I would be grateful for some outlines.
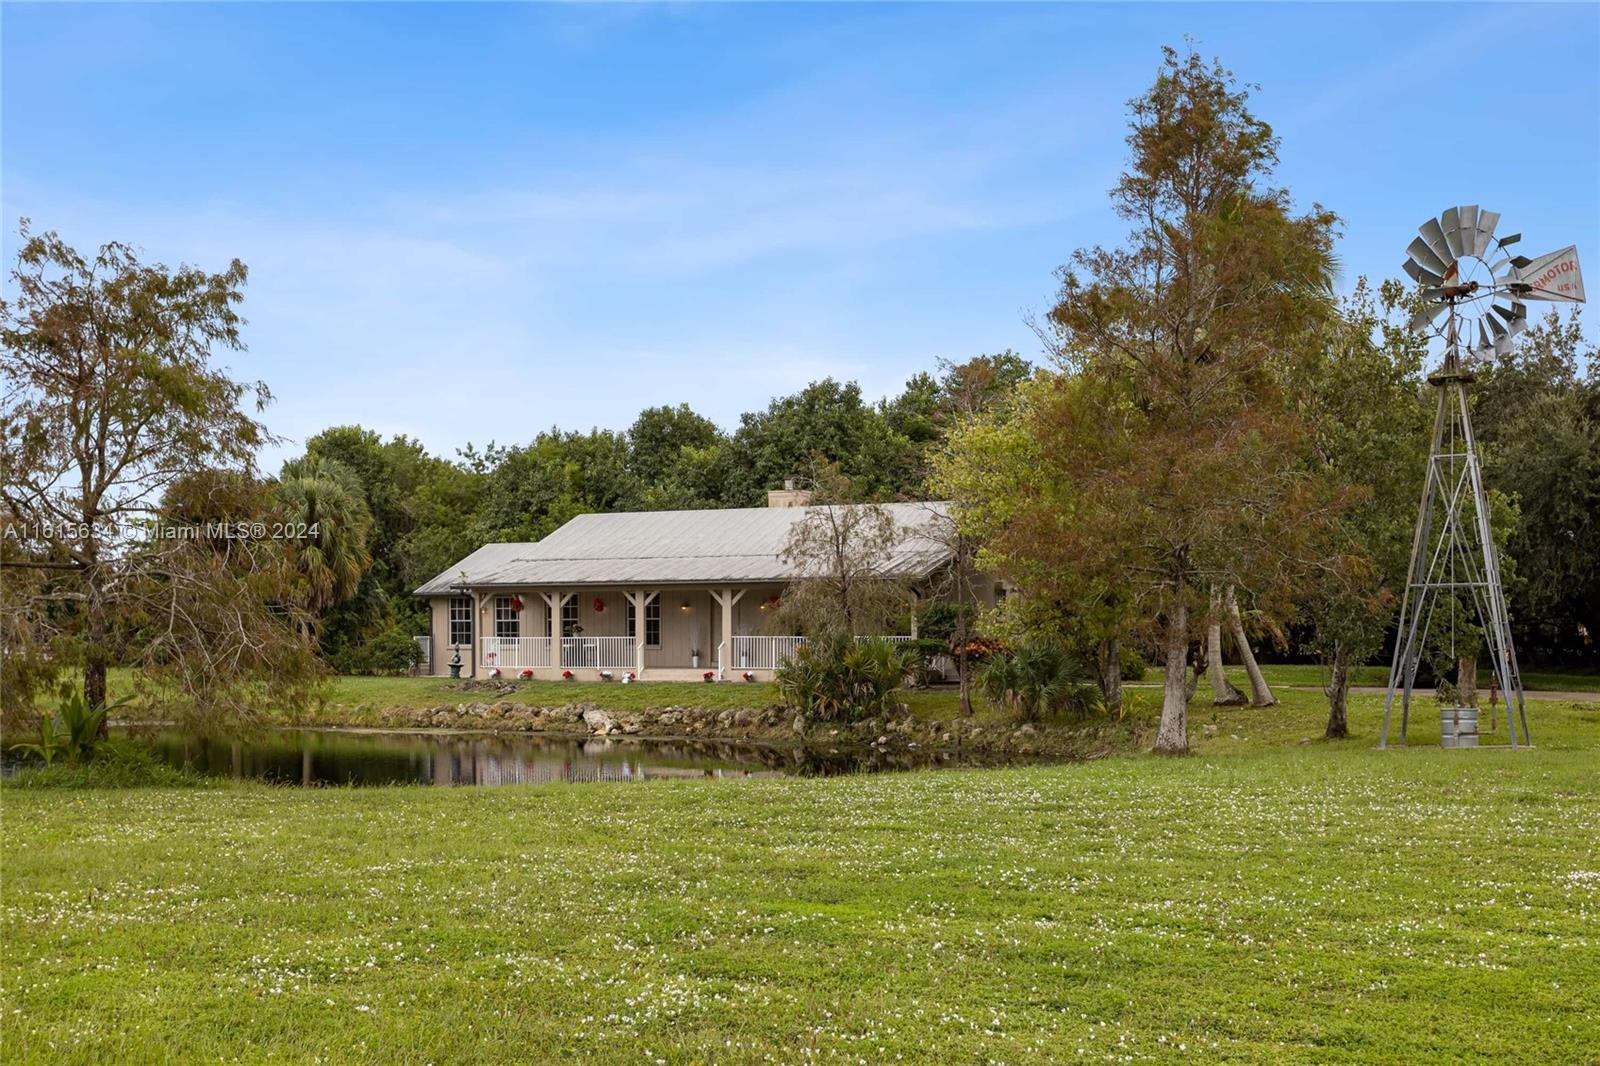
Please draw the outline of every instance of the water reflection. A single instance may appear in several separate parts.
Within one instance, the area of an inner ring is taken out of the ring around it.
[[[331,730],[284,730],[240,740],[216,739],[170,731],[138,733],[166,762],[209,774],[304,785],[491,785],[552,782],[625,781],[670,778],[821,776],[979,763],[944,753],[805,748],[719,741],[557,738],[532,735],[449,734]]]

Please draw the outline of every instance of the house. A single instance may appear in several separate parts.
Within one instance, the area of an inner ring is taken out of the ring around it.
[[[770,493],[766,508],[586,514],[574,518],[538,543],[487,543],[415,591],[430,602],[430,630],[423,672],[448,676],[451,656],[460,655],[463,676],[486,676],[495,668],[509,678],[530,670],[535,678],[596,677],[602,672],[645,680],[700,680],[707,670],[724,679],[748,673],[766,680],[803,639],[776,628],[778,597],[796,569],[782,557],[793,529],[820,508],[807,505],[805,493],[790,487]],[[938,528],[949,520],[946,503],[884,504],[899,534],[886,568],[890,575],[923,587],[952,557]],[[890,635],[902,641],[915,638],[911,633]]]

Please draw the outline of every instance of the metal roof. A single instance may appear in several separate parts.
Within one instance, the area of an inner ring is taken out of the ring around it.
[[[488,543],[416,590],[418,596],[442,595],[464,587],[553,587],[679,584],[782,583],[794,576],[794,568],[780,557],[796,524],[822,507],[753,508],[584,514],[576,517],[538,543]],[[902,533],[886,568],[896,576],[924,576],[949,558],[950,551],[940,538],[930,535],[927,526],[950,513],[945,502],[882,504]]]

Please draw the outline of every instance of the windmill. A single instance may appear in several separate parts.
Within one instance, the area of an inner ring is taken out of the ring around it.
[[[1387,746],[1395,695],[1401,693],[1400,742],[1406,742],[1411,697],[1425,639],[1443,602],[1454,641],[1458,598],[1470,599],[1491,658],[1495,680],[1505,696],[1512,748],[1520,743],[1529,744],[1524,692],[1517,662],[1469,410],[1467,387],[1476,379],[1472,367],[1509,350],[1513,338],[1527,327],[1526,301],[1580,303],[1586,299],[1575,245],[1534,259],[1510,252],[1521,234],[1494,237],[1500,214],[1471,205],[1450,208],[1425,222],[1409,246],[1404,270],[1420,287],[1421,307],[1408,323],[1413,331],[1436,333],[1444,342],[1441,367],[1428,378],[1438,397],[1432,441],[1387,690],[1380,748]],[[1447,746],[1475,746],[1478,739],[1475,708],[1442,708],[1441,743]]]

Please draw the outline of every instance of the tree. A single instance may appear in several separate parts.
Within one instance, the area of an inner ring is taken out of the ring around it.
[[[833,466],[822,466],[809,481],[815,495],[805,517],[793,525],[781,556],[795,572],[781,599],[778,619],[810,633],[831,630],[857,635],[882,633],[889,621],[907,613],[911,597],[909,583],[893,567],[893,553],[903,536],[892,515],[880,505],[853,501],[850,481]]]
[[[1133,604],[1122,588],[1105,580],[1106,566],[1087,566],[1063,531],[1075,520],[1076,485],[1048,460],[1042,413],[1078,403],[1094,404],[1086,394],[1096,386],[1087,378],[1045,374],[1015,385],[1012,392],[955,421],[933,464],[932,484],[937,492],[954,501],[960,529],[968,540],[980,545],[977,567],[1002,579],[1019,592],[985,623],[1016,643],[1040,638],[1063,641],[1085,660],[1093,660],[1104,706],[1113,716],[1122,713],[1121,641],[1133,626]]]
[[[1482,371],[1474,388],[1474,427],[1482,449],[1486,486],[1503,494],[1518,510],[1518,522],[1507,538],[1504,556],[1516,565],[1517,575],[1506,587],[1519,655],[1525,662],[1574,663],[1593,662],[1600,623],[1600,413],[1600,354],[1584,339],[1579,313],[1562,319],[1555,311],[1523,334],[1511,350]]]
[[[1073,548],[1068,565],[1122,589],[1155,621],[1166,670],[1157,752],[1186,752],[1190,615],[1208,609],[1208,587],[1246,587],[1260,608],[1287,612],[1302,573],[1317,554],[1316,538],[1330,504],[1302,462],[1307,436],[1290,406],[1295,369],[1331,310],[1333,216],[1320,208],[1295,216],[1287,192],[1267,185],[1276,162],[1276,138],[1247,108],[1248,94],[1223,67],[1168,49],[1154,86],[1131,104],[1130,163],[1112,194],[1115,209],[1134,226],[1126,248],[1080,250],[1062,274],[1063,288],[1043,333],[1067,376],[1086,379],[1082,387],[1049,391],[1035,412],[1043,459],[1071,489],[1072,514],[1061,535]]]
[[[223,589],[218,572],[190,566],[204,560],[182,541],[151,539],[140,522],[157,517],[160,495],[182,475],[211,466],[248,471],[267,433],[240,405],[249,402],[258,413],[271,397],[263,384],[241,385],[212,363],[215,350],[241,350],[239,306],[247,269],[237,259],[221,272],[144,263],[125,244],[106,244],[91,258],[80,255],[52,232],[33,235],[24,221],[12,281],[15,297],[0,305],[0,369],[8,387],[0,408],[0,501],[34,558],[28,565],[52,568],[58,577],[36,589],[38,599],[73,606],[66,632],[83,664],[84,700],[91,708],[105,702],[108,647],[113,627],[138,590],[185,581],[194,589]],[[175,642],[170,653],[183,656],[186,646]]]
[[[978,586],[981,579],[978,563],[979,544],[965,529],[957,515],[928,507],[923,527],[924,535],[939,545],[949,557],[949,562],[935,574],[926,592],[931,599],[948,603],[952,609],[950,649],[957,670],[960,714],[966,718],[973,714],[971,697],[972,673],[969,651],[975,634],[973,630],[974,613],[979,603]]]
[[[295,525],[298,535],[290,541],[300,584],[299,599],[306,608],[318,616],[355,595],[372,561],[368,540],[373,524],[359,480],[351,470],[335,460],[313,457],[286,463],[275,490],[278,503],[285,517]]]
[[[1396,591],[1406,579],[1420,485],[1426,463],[1430,413],[1421,397],[1426,340],[1403,325],[1403,289],[1392,281],[1375,295],[1363,279],[1328,326],[1325,342],[1303,368],[1303,411],[1313,437],[1309,462],[1343,484],[1351,500],[1334,527],[1330,564],[1317,572],[1301,612],[1310,629],[1308,645],[1325,664],[1329,716],[1325,734],[1330,740],[1348,736],[1347,704],[1351,670],[1380,650],[1399,603]]]
[[[849,482],[852,496],[868,500],[920,495],[920,452],[907,438],[894,430],[881,412],[864,401],[857,383],[842,384],[830,378],[811,384],[797,394],[772,401],[765,411],[744,414],[733,438],[733,454],[742,469],[742,485],[736,501],[748,505],[759,504],[761,493],[813,467],[818,461],[834,464]]]

